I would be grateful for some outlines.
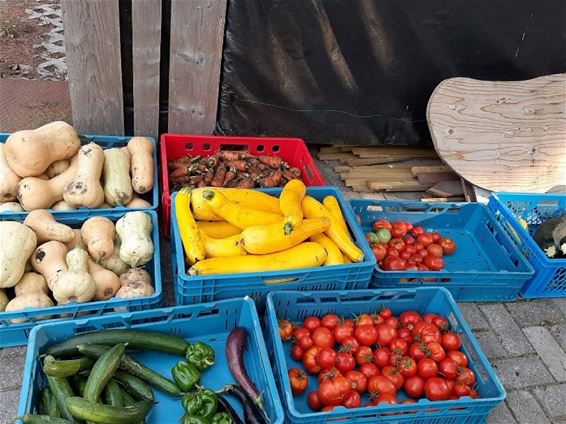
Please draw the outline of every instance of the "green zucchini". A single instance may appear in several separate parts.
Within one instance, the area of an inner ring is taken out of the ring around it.
[[[108,405],[122,407],[120,406],[124,406],[122,392],[118,384],[115,379],[110,379],[106,386],[104,390],[104,403]]]
[[[112,347],[99,358],[94,365],[87,380],[83,397],[88,401],[97,402],[102,391],[117,369],[121,358],[125,350],[125,346],[122,342]]]
[[[181,392],[174,382],[168,379],[160,374],[141,364],[131,357],[124,353],[120,361],[119,369],[139,378],[145,382],[153,386],[163,392],[173,396],[181,396]],[[78,345],[77,347],[80,353],[92,359],[96,359],[101,356],[104,352],[108,350],[108,347],[101,345]]]
[[[148,401],[141,401],[131,406],[120,407],[98,404],[79,397],[72,397],[67,400],[67,405],[69,409],[75,417],[89,422],[111,424],[120,424],[137,423],[145,419],[150,410],[152,403]]]
[[[48,415],[43,415],[25,414],[22,418],[23,424],[71,424],[71,422],[67,420],[57,417],[52,417]]]
[[[93,344],[108,345],[112,346],[119,343],[128,343],[128,347],[133,349],[150,350],[164,352],[184,356],[189,343],[181,338],[153,331],[116,329],[118,330],[106,330],[81,334],[70,338],[56,345],[52,346],[47,350],[47,354],[57,357],[65,357],[78,354],[77,345],[82,344]]]
[[[131,406],[135,404],[136,402],[134,398],[124,389],[121,389],[122,396],[124,404],[124,406]]]
[[[41,415],[45,415],[53,417],[60,417],[60,416],[54,396],[49,387],[44,387],[40,392],[39,403],[38,408]]]
[[[79,372],[91,369],[94,363],[90,358],[79,358],[81,359],[64,360],[60,360],[43,366],[43,370],[46,375],[57,377],[68,377],[79,373]]]
[[[54,397],[59,412],[62,418],[72,422],[77,422],[66,406],[66,399],[75,396],[67,378],[59,377],[46,376],[48,381],[49,387]],[[51,356],[46,356],[44,360],[44,365],[55,362],[55,359]]]
[[[78,394],[81,396],[84,396],[85,386],[86,388],[86,382],[87,382],[86,378],[79,378],[74,385]]]
[[[138,378],[122,371],[119,370],[115,372],[114,377],[122,387],[132,395],[135,399],[142,400],[147,400],[151,402],[154,400],[153,393],[151,387]]]

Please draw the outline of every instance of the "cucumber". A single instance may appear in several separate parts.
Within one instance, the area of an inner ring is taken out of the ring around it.
[[[128,343],[129,348],[145,350],[151,350],[169,353],[184,356],[189,343],[181,338],[153,331],[135,330],[104,330],[95,332],[86,333],[72,337],[56,345],[52,346],[47,350],[47,354],[57,357],[66,357],[71,355],[75,355],[79,352],[76,347],[80,344],[93,344],[108,345],[112,346],[119,343]]]
[[[181,396],[182,393],[173,381],[170,380],[160,374],[141,364],[131,357],[126,354],[124,354],[121,359],[119,369],[139,378],[145,382],[153,386],[163,392],[173,396]],[[80,353],[92,359],[96,359],[109,349],[108,347],[100,345],[78,345],[77,347]]]
[[[91,369],[94,363],[90,358],[81,358],[79,359],[65,360],[61,360],[53,362],[49,364],[44,365],[43,370],[46,375],[57,377],[68,377],[79,373],[79,372]]]
[[[148,401],[141,401],[131,406],[122,407],[103,405],[92,402],[79,397],[70,397],[66,402],[69,409],[75,417],[86,421],[95,423],[120,424],[137,423],[145,419],[150,410],[152,403]]]
[[[52,417],[47,415],[43,415],[25,414],[22,418],[23,424],[70,424],[71,422],[67,420],[57,417]]]
[[[75,396],[67,378],[59,377],[46,376],[48,381],[49,387],[54,397],[60,417],[72,422],[77,422],[66,406],[66,399]],[[55,362],[55,359],[51,356],[46,356],[44,360],[44,365]]]
[[[59,413],[55,399],[49,387],[46,387],[40,391],[39,403],[38,408],[41,415],[45,415],[53,417],[60,417],[60,413]]]
[[[126,391],[127,390],[121,389],[121,392],[124,403],[124,406],[131,406],[135,404],[136,403],[135,399]]]
[[[74,382],[73,386],[76,391],[81,397],[84,396],[84,391],[86,386],[86,382],[87,382],[86,378],[79,378]]]
[[[121,407],[124,406],[123,398],[121,390],[115,379],[110,379],[106,386],[104,390],[104,403],[108,405]]]
[[[112,377],[117,369],[121,358],[125,350],[125,346],[122,342],[112,347],[99,358],[94,365],[87,380],[83,396],[85,400],[94,402],[98,401],[101,393],[107,383]]]
[[[138,378],[122,371],[119,370],[115,372],[114,377],[123,388],[135,398],[139,400],[147,400],[151,402],[154,400],[153,393],[151,387]]]

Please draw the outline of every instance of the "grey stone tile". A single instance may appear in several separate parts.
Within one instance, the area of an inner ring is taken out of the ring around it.
[[[533,392],[543,406],[548,416],[553,417],[561,417],[566,416],[566,384],[559,384],[561,385],[556,385],[533,389]]]
[[[475,303],[459,303],[458,305],[467,323],[472,330],[485,330],[489,329],[489,324],[485,319]]]
[[[535,423],[540,424],[549,423],[549,422],[542,409],[539,405],[534,397],[527,390],[518,390],[520,391],[509,392],[507,396],[506,402],[515,416],[517,421],[521,424],[533,424]]]
[[[502,304],[490,304],[488,305],[481,305],[480,308],[484,313],[489,323],[495,331],[496,335],[501,342],[506,351],[511,355],[521,355],[534,352],[534,350],[524,335],[521,330],[513,320]]]
[[[522,301],[511,303],[507,303],[506,305],[509,310],[511,315],[521,327],[548,325],[566,322],[566,314],[550,299],[538,299],[534,300]]]
[[[508,389],[515,389],[555,382],[552,376],[538,357],[534,356],[493,360],[492,364],[503,385]]]
[[[564,298],[556,298],[552,300],[555,305],[559,308],[560,308],[563,314],[566,315],[566,297],[562,297]]]
[[[480,344],[483,351],[488,358],[497,358],[504,357],[508,356],[506,351],[499,340],[497,338],[493,331],[489,330],[491,331],[474,333],[474,335]]]
[[[504,401],[503,403],[496,407],[487,418],[487,424],[512,424],[517,423],[510,410]]]
[[[566,325],[556,325],[558,326],[553,326],[549,327],[551,333],[555,338],[558,342],[564,351],[566,351]]]
[[[0,391],[0,424],[10,424],[14,422],[14,417],[16,417],[19,400],[20,391],[18,390],[5,391],[7,392]]]
[[[171,263],[171,256],[170,241],[163,238],[161,238],[160,243],[161,262],[162,276],[162,289],[163,293],[162,300],[162,305],[163,307],[175,305],[172,270]]]
[[[25,363],[25,357],[21,356],[16,356],[9,359],[4,359],[0,360],[0,390],[9,390],[17,388],[19,389],[21,385],[24,363]]]
[[[25,357],[27,349],[27,347],[25,346],[18,346],[20,347],[16,347],[6,348],[0,349],[0,360],[5,359],[9,359],[18,356],[23,356]]]
[[[536,350],[538,355],[554,377],[559,382],[566,381],[566,354],[548,330],[543,327],[531,327],[523,329],[523,331],[527,337],[527,338]]]

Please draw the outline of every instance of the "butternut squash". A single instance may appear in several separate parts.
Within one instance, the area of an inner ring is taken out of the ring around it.
[[[30,308],[45,308],[54,306],[52,300],[45,293],[39,292],[28,292],[14,298],[6,305],[5,312],[11,312],[18,311]],[[9,321],[15,324],[27,321],[27,318],[16,318]],[[53,316],[41,316],[37,317],[34,317],[34,320],[40,320],[49,319]]]
[[[0,221],[0,238],[1,242],[0,255],[0,288],[14,287],[24,274],[25,266],[28,259],[32,254],[37,244],[37,238],[34,232],[29,228],[21,223],[10,221]]]
[[[154,293],[154,288],[153,288],[150,275],[145,270],[137,268],[131,268],[127,273],[120,275],[120,280],[121,286],[114,298],[121,298],[125,299],[130,298],[138,298],[150,296]],[[118,312],[123,311],[127,311],[127,307],[119,307],[114,309]]]
[[[66,260],[68,271],[61,273],[55,282],[53,289],[53,296],[60,306],[72,302],[84,303],[93,299],[96,291],[96,286],[92,278],[88,272],[88,261],[89,255],[84,249],[74,249],[66,254]]]
[[[57,121],[43,126],[34,130],[26,130],[18,131],[10,135],[6,141],[5,146],[6,161],[12,170],[21,177],[26,177],[37,176],[46,171],[50,164],[59,160],[70,158],[78,153],[80,142],[78,135],[72,126],[62,121]]]
[[[199,230],[194,219],[190,208],[192,195],[191,190],[187,188],[182,188],[177,194],[175,198],[175,212],[177,221],[179,228],[179,232],[185,253],[189,262],[194,263],[205,258],[205,250],[204,243]]]
[[[0,203],[9,202],[16,200],[16,192],[17,186],[21,179],[8,165],[6,160],[4,151],[5,147],[3,143],[0,143]]]
[[[63,200],[56,202],[55,204],[51,206],[51,209],[55,211],[62,211],[74,210],[78,209],[74,206],[72,206],[67,203]]]
[[[114,245],[113,241],[116,233],[114,225],[112,221],[105,217],[93,217],[86,220],[81,227],[81,236],[84,242],[87,246],[88,251],[91,257],[98,263],[103,259],[108,259],[112,254],[114,250]]]
[[[132,267],[138,267],[146,264],[153,258],[154,248],[151,236],[153,226],[149,215],[141,211],[127,212],[123,217],[118,220],[116,224],[116,232],[121,240],[120,253],[120,259]]]
[[[0,214],[3,212],[23,212],[24,210],[18,202],[6,202],[4,203],[0,203]]]
[[[344,260],[342,252],[340,250],[329,237],[324,234],[316,234],[318,235],[311,236],[310,240],[318,243],[326,249],[328,255],[326,260],[323,265],[326,266],[344,264]]]
[[[37,243],[41,244],[42,242],[53,240],[65,243],[70,242],[74,237],[74,233],[72,229],[66,225],[57,222],[50,213],[45,210],[35,210],[30,212],[23,222],[26,225],[34,231],[37,237]]]
[[[153,178],[154,171],[153,156],[153,145],[150,140],[145,137],[134,137],[128,142],[127,146],[131,156],[131,167],[132,179],[131,181],[134,191],[139,194],[148,193],[152,188],[154,183]]]
[[[5,289],[0,289],[0,312],[3,312],[9,302],[9,299],[4,290]]]
[[[37,272],[43,275],[50,290],[53,290],[56,281],[61,274],[67,271],[67,266],[65,258],[68,251],[66,247],[63,243],[56,241],[50,241],[37,247],[32,255],[31,262],[32,268]]]
[[[104,153],[102,148],[98,145],[94,143],[90,143],[81,147],[79,151],[77,172],[75,178],[64,188],[63,197],[65,202],[72,206],[78,207],[97,208],[104,202],[104,191],[100,183],[100,179],[104,162]]]
[[[108,259],[104,259],[100,261],[100,264],[107,269],[111,271],[119,277],[124,273],[131,267],[120,259],[120,251],[121,243],[119,237],[116,237],[114,241],[114,251]]]
[[[223,238],[211,238],[205,233],[201,233],[200,235],[204,245],[206,258],[217,257],[227,257],[242,256],[247,254],[246,250],[244,249],[240,240],[240,234],[235,235]]]
[[[81,231],[80,229],[73,229],[73,235],[74,233],[73,239],[68,242],[65,243],[65,245],[69,251],[75,248],[80,248],[86,250],[87,250],[87,248],[82,238]]]
[[[133,209],[151,208],[151,204],[147,201],[141,198],[137,197],[134,196],[133,198],[128,204],[124,205],[126,208]]]
[[[59,175],[67,169],[69,168],[70,164],[70,160],[66,159],[64,159],[54,162],[49,166],[45,172],[46,176],[50,179],[55,177],[55,176]]]
[[[306,188],[303,182],[297,179],[293,179],[284,186],[279,198],[279,204],[281,211],[285,217],[283,223],[284,229],[284,233],[288,235],[303,222],[303,212],[301,207],[301,203],[306,193]]]
[[[130,268],[129,270],[121,275],[119,279],[120,281],[120,285],[122,286],[142,284],[147,286],[152,287],[152,282],[150,274],[146,270],[139,268]]]
[[[109,270],[98,264],[89,258],[88,263],[88,270],[95,284],[96,288],[94,296],[94,300],[105,300],[114,296],[121,286],[119,277]]]
[[[38,209],[45,209],[49,208],[56,202],[63,200],[63,191],[67,184],[73,180],[77,172],[78,156],[75,156],[71,161],[70,167],[62,173],[55,177],[49,180],[44,180],[37,177],[30,177],[22,179],[18,185],[17,190],[17,196],[19,201],[23,208],[27,211]]]
[[[49,296],[50,291],[45,279],[42,275],[34,272],[26,272],[14,287],[15,297],[19,296],[25,293],[41,292]]]
[[[128,204],[132,200],[133,194],[132,185],[129,174],[130,170],[130,163],[128,158],[122,149],[118,148],[104,150],[104,165],[103,169],[104,191],[104,197],[107,203],[113,206],[119,206]]]
[[[312,242],[305,242],[284,251],[265,255],[252,255],[233,257],[210,258],[198,262],[189,269],[189,275],[200,275],[223,274],[251,272],[261,272],[296,269],[320,266],[325,262],[327,256],[327,252],[320,244]]]
[[[200,232],[205,232],[209,237],[218,238],[223,238],[232,236],[240,234],[242,230],[239,228],[225,221],[197,221],[196,224]]]

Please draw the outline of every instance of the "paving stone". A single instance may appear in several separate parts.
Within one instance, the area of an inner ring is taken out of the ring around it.
[[[475,303],[459,303],[458,305],[463,315],[465,320],[469,326],[473,330],[485,330],[489,329],[489,324],[485,319]]]
[[[492,411],[487,420],[487,424],[513,424],[517,423],[510,410],[504,401],[503,403],[498,406]]]
[[[511,315],[519,325],[520,327],[537,326],[561,323],[566,323],[566,313],[561,310],[559,306],[550,299],[537,299],[535,300],[523,301],[511,303],[507,303],[506,305]]]
[[[18,390],[2,391],[0,389],[0,424],[10,424],[14,422],[14,417],[17,416],[17,411],[19,399],[20,392],[18,388]]]
[[[542,409],[532,394],[525,390],[520,390],[508,393],[507,396],[506,402],[513,413],[517,421],[521,424],[544,424],[549,422]]]
[[[536,350],[538,355],[554,377],[559,382],[566,381],[566,354],[547,329],[543,327],[531,327],[523,329],[523,331],[527,337],[527,338]]]
[[[555,338],[558,342],[564,351],[566,351],[566,325],[558,325],[556,326],[552,326],[550,327],[550,331]]]
[[[562,298],[556,298],[551,301],[561,310],[564,315],[566,315],[566,297]]]
[[[15,356],[9,359],[4,358],[0,360],[0,391],[4,390],[19,389],[21,386],[22,377],[25,360],[25,356]]]
[[[485,332],[480,332],[474,333],[474,335],[480,344],[483,351],[488,358],[498,358],[507,356],[507,351],[503,347],[501,343],[497,338],[492,330]]]
[[[485,315],[489,323],[495,331],[498,338],[507,352],[511,355],[521,355],[534,352],[534,350],[524,335],[521,330],[513,320],[502,304],[491,304],[487,305],[481,305],[479,307]]]
[[[553,417],[561,417],[566,416],[566,384],[559,384],[561,385],[556,385],[539,388],[534,389],[534,393],[545,410],[548,416]]]
[[[515,358],[499,359],[491,361],[494,368],[503,385],[507,388],[514,389],[555,382],[553,378],[540,359],[536,356],[532,355],[533,356]]]
[[[27,349],[27,347],[25,346],[18,346],[20,347],[6,348],[0,349],[0,360],[12,358],[18,356],[23,356],[25,357]]]

